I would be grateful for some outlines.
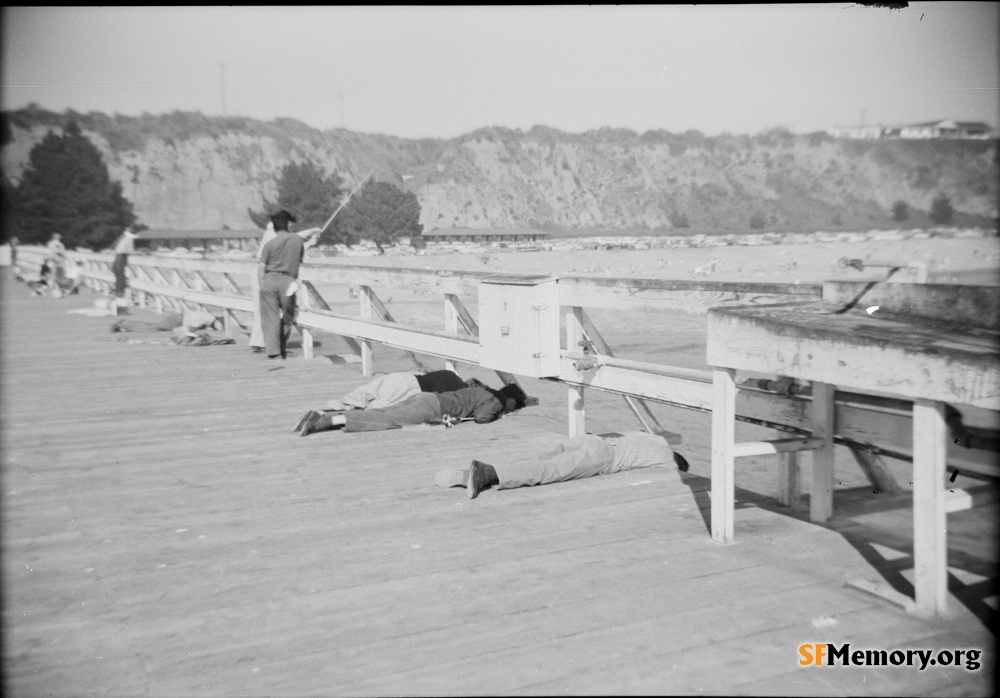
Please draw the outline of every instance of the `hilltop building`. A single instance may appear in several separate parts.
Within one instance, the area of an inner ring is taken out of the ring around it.
[[[861,139],[981,139],[995,137],[996,133],[989,125],[983,122],[966,122],[950,120],[941,120],[898,126],[887,127],[879,126],[864,126],[832,127],[825,130],[827,134],[836,138]]]

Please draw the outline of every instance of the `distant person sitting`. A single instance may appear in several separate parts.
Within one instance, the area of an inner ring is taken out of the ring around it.
[[[339,400],[332,400],[327,403],[329,410],[344,411],[354,409],[379,409],[400,403],[407,398],[422,392],[442,393],[482,384],[474,379],[465,382],[456,372],[448,370],[441,370],[420,374],[415,374],[402,372],[383,374],[346,394]]]
[[[512,383],[498,390],[477,386],[441,393],[420,393],[407,398],[398,404],[379,409],[351,410],[344,412],[325,413],[315,410],[309,412],[300,420],[298,429],[301,436],[332,429],[341,429],[346,432],[376,431],[398,429],[408,425],[451,423],[470,420],[480,423],[490,423],[525,406],[526,397],[522,389],[516,384]]]
[[[481,491],[492,486],[502,489],[548,484],[641,468],[674,466],[685,472],[689,467],[686,459],[674,452],[664,437],[643,432],[628,432],[597,435],[589,434],[570,438],[557,443],[554,448],[538,453],[533,459],[501,460],[490,463],[474,459],[468,470],[446,469],[436,474],[435,481],[441,487],[465,486],[470,499],[476,498]]]

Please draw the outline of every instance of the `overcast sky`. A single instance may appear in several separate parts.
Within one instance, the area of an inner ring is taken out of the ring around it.
[[[133,115],[186,110],[260,118],[293,117],[320,129],[336,127],[408,137],[453,137],[487,125],[526,129],[538,124],[576,133],[605,126],[649,130],[755,133],[778,126],[805,133],[835,125],[894,124],[950,118],[1000,124],[998,9],[993,2],[916,2],[900,12],[842,3],[790,5],[723,5],[492,7],[257,7],[7,8],[2,27],[2,108],[8,110],[35,102],[46,109]]]

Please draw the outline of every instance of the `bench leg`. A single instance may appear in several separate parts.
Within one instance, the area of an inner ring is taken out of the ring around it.
[[[800,473],[798,452],[792,451],[779,454],[779,476],[777,498],[778,502],[784,506],[795,508],[798,502],[800,489],[799,480]]]
[[[711,474],[711,521],[712,539],[725,543],[733,541],[734,536],[734,516],[735,496],[734,475],[735,401],[736,393],[735,370],[726,368],[714,368],[713,374],[712,445]]]
[[[913,408],[914,452],[913,471],[915,596],[916,612],[927,615],[944,612],[947,600],[947,557],[945,496],[946,444],[947,433],[942,402],[915,399]]]
[[[832,517],[833,509],[834,458],[834,403],[835,385],[813,381],[812,386],[812,436],[824,439],[825,445],[813,452],[810,500],[810,520],[821,523],[827,521]]]

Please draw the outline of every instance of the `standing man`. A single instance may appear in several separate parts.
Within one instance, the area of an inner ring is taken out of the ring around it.
[[[124,299],[127,286],[126,270],[129,254],[134,253],[134,241],[137,236],[130,228],[126,228],[117,241],[114,248],[115,256],[112,266],[112,270],[115,276],[115,289],[114,294],[117,300],[116,304],[120,307],[124,305]]]
[[[261,316],[260,295],[260,288],[254,288],[255,307],[249,344],[254,353],[262,353],[266,350]],[[321,229],[317,227],[297,232],[298,236],[304,240],[304,248],[308,249],[317,243]],[[260,241],[257,253],[258,261],[260,261],[264,248],[277,234],[274,228],[273,222],[269,222]],[[259,279],[255,276],[252,280],[256,282],[255,286],[259,286]]]
[[[265,244],[261,252],[258,268],[258,276],[260,280],[260,312],[266,352],[269,359],[285,358],[287,354],[287,343],[294,321],[296,306],[297,279],[300,265],[304,256],[305,242],[301,236],[289,233],[289,224],[295,222],[296,218],[286,210],[281,210],[270,217],[276,234],[272,240]]]

